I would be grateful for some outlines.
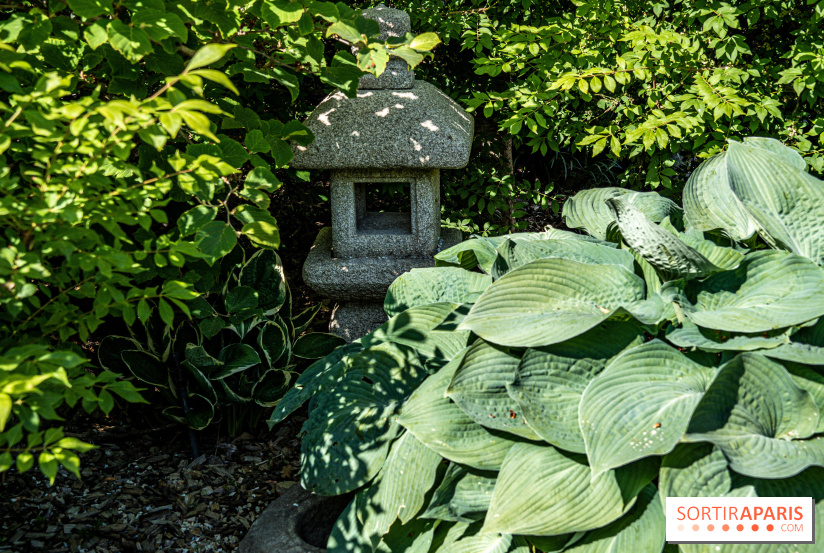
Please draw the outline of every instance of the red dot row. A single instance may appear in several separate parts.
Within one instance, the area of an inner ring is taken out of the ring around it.
[[[745,527],[743,524],[739,524],[734,528],[738,531],[743,531]],[[720,528],[725,532],[730,530],[730,525],[725,524]],[[751,527],[751,531],[758,531],[760,526],[754,523]],[[715,531],[715,526],[711,524],[707,525],[707,531]],[[768,524],[765,529],[770,532],[774,530],[774,525]],[[693,524],[692,529],[694,531],[698,531],[701,527],[697,524]],[[682,531],[684,528],[684,526],[680,524],[678,529]]]

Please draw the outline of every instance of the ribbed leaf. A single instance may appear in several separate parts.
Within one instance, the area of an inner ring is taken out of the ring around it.
[[[665,502],[667,497],[721,497],[727,495],[731,488],[732,482],[725,455],[711,444],[704,444],[684,444],[680,445],[663,458],[660,471],[659,488]]]
[[[708,352],[735,351],[750,351],[773,348],[789,343],[791,329],[785,329],[763,333],[754,333],[746,334],[701,328],[697,326],[686,318],[680,327],[672,326],[667,330],[666,339],[678,347],[695,347]]]
[[[347,359],[354,356],[362,350],[362,345],[357,341],[339,348],[323,359],[317,361],[304,370],[295,382],[295,386],[287,392],[278,404],[268,421],[270,428],[283,420],[313,396],[325,390],[335,386],[348,367]]]
[[[768,151],[780,157],[782,161],[802,171],[806,171],[807,167],[806,163],[800,153],[796,150],[783,144],[778,140],[766,137],[745,137],[743,141],[745,145],[750,146]]]
[[[636,494],[651,481],[655,474],[655,466],[647,463],[635,464],[594,477],[583,455],[563,453],[551,446],[526,444],[518,444],[511,449],[502,466],[485,521],[483,532],[500,532],[530,535],[555,535],[600,528],[619,518],[634,503]]]
[[[592,265],[566,259],[541,259],[523,266],[507,274],[487,289],[458,328],[472,331],[490,342],[511,346],[535,347],[561,342],[587,331],[609,317],[612,311],[645,298],[644,281],[632,273],[616,265]]]
[[[708,441],[718,446],[727,458],[732,469],[742,474],[759,478],[785,478],[796,474],[812,465],[824,466],[824,440],[818,438],[803,440],[813,434],[819,422],[819,411],[811,395],[797,386],[783,366],[755,353],[743,353],[724,365],[696,408],[685,439],[689,441]]]
[[[824,257],[824,233],[819,231],[824,223],[824,183],[818,179],[795,166],[788,163],[786,158],[772,152],[746,144],[730,141],[727,157],[727,163],[731,189],[757,223],[768,241],[779,247],[811,259],[820,266]]]
[[[465,347],[469,336],[469,331],[455,331],[433,330],[439,325],[445,321],[454,311],[461,308],[461,304],[441,302],[411,308],[393,317],[373,332],[362,339],[365,346],[369,346],[377,343],[392,342],[410,347],[414,349],[424,356],[448,360]]]
[[[641,344],[643,340],[643,332],[633,324],[608,321],[581,335],[562,343],[544,348],[527,350],[520,363],[515,381],[508,386],[508,392],[517,402],[523,417],[531,428],[545,441],[566,450],[581,453],[586,450],[578,421],[578,411],[582,394],[592,379],[605,368],[609,359],[619,354],[623,349]]]
[[[584,391],[579,409],[580,425],[585,440],[587,455],[595,477],[603,472],[652,455],[662,455],[671,451],[685,434],[692,413],[712,380],[715,370],[695,363],[677,350],[658,340],[654,340],[641,346],[625,351],[609,364],[605,371],[595,378]]]
[[[257,291],[258,295],[258,306],[263,309],[266,315],[271,315],[275,313],[283,306],[287,299],[288,292],[281,261],[277,253],[268,249],[260,249],[243,265],[239,275],[239,285],[247,286]]]
[[[553,229],[549,229],[543,232],[533,233],[521,233],[492,237],[483,237],[475,236],[435,255],[436,265],[457,265],[465,269],[470,270],[479,266],[485,273],[490,274],[497,255],[497,248],[507,240],[518,242],[550,240],[568,240],[583,241],[603,244],[603,242],[587,236],[565,231]]]
[[[687,284],[686,298],[679,299],[683,310],[692,322],[706,328],[747,333],[768,331],[800,324],[824,314],[824,272],[806,258],[779,251],[760,251],[748,255],[737,269],[713,275],[700,282],[692,281]]]
[[[698,231],[708,231],[720,229],[731,238],[737,241],[743,241],[755,234],[758,228],[747,211],[730,188],[726,157],[728,153],[724,152],[701,163],[690,176],[683,191],[683,202],[686,221],[689,227]]]
[[[356,499],[357,515],[362,524],[362,532],[369,537],[375,546],[397,520],[404,524],[408,523],[424,505],[425,496],[434,483],[438,466],[442,461],[441,457],[434,451],[423,444],[409,432],[404,432],[393,444],[380,472],[372,484],[357,494]]]
[[[321,495],[338,495],[358,488],[373,478],[383,465],[391,442],[398,433],[398,426],[393,417],[404,399],[418,384],[426,373],[418,363],[416,357],[408,355],[392,344],[383,344],[365,350],[352,360],[348,370],[327,393],[320,395],[304,427],[306,434],[302,442],[301,459],[301,481],[305,488]]]
[[[606,201],[617,223],[624,241],[658,271],[664,280],[671,280],[679,278],[694,278],[706,276],[721,270],[695,249],[689,246],[676,236],[652,222],[637,208],[621,197],[614,197]]]
[[[638,495],[636,503],[628,513],[616,521],[604,527],[587,533],[583,539],[572,546],[563,550],[568,553],[595,553],[642,552],[659,553],[664,546],[666,535],[666,524],[665,515],[657,489],[655,485],[649,483]]]
[[[631,205],[637,208],[646,216],[654,222],[659,222],[668,216],[679,214],[680,208],[672,201],[653,192],[642,193],[620,188],[608,187],[580,191],[564,203],[562,214],[568,227],[582,229],[597,239],[605,240],[607,228],[614,219],[613,214],[605,202],[611,198],[622,198]]]
[[[472,536],[465,537],[451,544],[448,549],[444,550],[439,549],[437,553],[528,553],[528,547],[520,538],[514,538],[510,534],[488,533],[483,533]]]
[[[505,349],[478,339],[467,351],[460,366],[455,373],[446,391],[446,396],[451,399],[468,415],[476,422],[489,428],[506,431],[528,439],[539,440],[539,436],[529,427],[515,400],[507,393],[507,386],[514,381],[520,358],[510,353]]]
[[[480,295],[493,281],[490,276],[468,271],[457,267],[413,269],[397,278],[389,288],[384,303],[384,309],[390,317],[394,316],[409,308],[434,303],[446,302],[453,303],[474,303]]]
[[[467,465],[482,470],[498,470],[504,458],[515,442],[500,433],[494,433],[478,424],[462,411],[459,406],[444,396],[445,392],[466,352],[459,354],[435,374],[426,379],[404,404],[398,422],[424,443],[449,460]]]
[[[584,263],[620,265],[630,271],[634,271],[634,264],[632,255],[626,251],[618,249],[611,244],[607,246],[598,243],[565,239],[518,241],[509,239],[503,242],[497,249],[498,255],[492,268],[492,277],[497,280],[505,274],[521,266],[538,259],[555,258],[561,258],[570,259]]]
[[[427,509],[421,516],[440,520],[470,523],[477,520],[482,519],[489,507],[497,478],[497,474],[493,472],[475,470],[455,463],[451,463],[442,481],[434,493]]]

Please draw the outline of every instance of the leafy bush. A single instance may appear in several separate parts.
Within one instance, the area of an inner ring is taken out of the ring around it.
[[[278,256],[273,250],[259,250],[238,268],[228,259],[229,273],[216,281],[217,291],[205,294],[189,303],[196,326],[185,321],[174,328],[151,316],[140,333],[134,332],[128,337],[109,335],[101,341],[98,355],[100,366],[115,373],[131,376],[160,391],[166,405],[163,414],[198,431],[206,428],[220,414],[226,419],[230,435],[235,436],[242,428],[254,428],[263,414],[263,409],[274,406],[285,393],[297,367],[293,362],[297,359],[319,359],[344,343],[342,338],[326,333],[303,333],[319,310],[320,304],[292,317],[292,297]],[[181,404],[181,393],[186,393],[186,411]]]
[[[436,83],[476,113],[476,154],[489,142],[500,144],[512,138],[515,190],[526,201],[540,179],[540,190],[551,204],[593,184],[603,186],[607,179],[586,157],[614,166],[608,178],[635,190],[653,189],[677,199],[689,173],[703,160],[719,152],[728,140],[755,134],[774,137],[798,149],[815,172],[824,173],[822,101],[824,89],[819,31],[824,13],[824,2],[813,0],[739,2],[658,0],[647,2],[576,0],[569,2],[454,0],[404,0],[394,5],[410,11],[414,29],[435,30],[444,42],[432,64],[425,64],[417,74]],[[455,220],[469,218],[476,229],[484,230],[485,222],[503,231],[516,231],[509,219],[513,211],[493,200],[493,209],[484,193],[495,177],[475,177],[475,165],[492,164],[507,172],[503,147],[499,146],[455,176],[444,175],[443,186],[448,195],[444,217]],[[558,152],[582,167],[572,183],[552,154]]]
[[[274,249],[281,242],[277,222],[269,212],[270,195],[282,186],[280,177],[297,175],[285,170],[292,156],[290,142],[308,144],[314,137],[296,118],[294,103],[300,93],[331,85],[353,94],[364,71],[382,72],[390,52],[416,65],[437,40],[413,41],[412,35],[385,44],[375,39],[379,26],[341,3],[264,1],[240,3],[175,0],[70,0],[66,2],[11,2],[0,7],[0,227],[4,241],[0,254],[0,473],[16,462],[19,470],[29,469],[38,450],[41,469],[53,479],[58,462],[77,473],[76,440],[60,441],[56,429],[40,432],[40,419],[60,420],[55,410],[64,403],[110,412],[115,394],[126,401],[140,400],[135,388],[108,371],[95,376],[83,364],[105,328],[120,333],[153,317],[173,329],[192,315],[189,302],[215,287],[214,269],[236,247]],[[348,51],[352,45],[360,49],[357,57]]]
[[[587,230],[589,236],[559,230],[470,240],[436,255],[441,267],[411,271],[392,283],[384,305],[392,319],[375,332],[315,363],[276,407],[274,422],[311,396],[302,449],[302,485],[323,495],[357,492],[330,536],[329,551],[489,551],[526,553],[531,545],[544,552],[663,551],[665,544],[663,501],[670,496],[814,496],[818,515],[824,514],[824,318],[823,183],[805,172],[800,154],[772,140],[748,138],[702,164],[686,186],[684,209],[656,194],[613,188],[582,192],[566,204],[567,225]],[[738,545],[718,545],[717,551],[740,551]],[[701,546],[681,545],[683,552],[704,551]],[[793,546],[793,550],[815,551],[817,546]]]

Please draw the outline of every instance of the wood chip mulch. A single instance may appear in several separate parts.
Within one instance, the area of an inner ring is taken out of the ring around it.
[[[136,433],[133,425],[90,430],[80,437],[100,447],[81,455],[82,481],[61,468],[53,487],[35,468],[21,475],[12,469],[0,478],[0,552],[156,552],[233,552],[258,515],[278,496],[298,481],[300,440],[298,436],[304,417],[294,416],[270,431],[263,431],[256,435],[245,433],[233,439],[208,435],[199,436],[200,456],[193,460],[186,431],[171,425],[152,431]]]

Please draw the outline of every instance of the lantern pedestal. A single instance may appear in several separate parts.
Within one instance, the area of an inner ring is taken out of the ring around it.
[[[333,252],[333,228],[326,227],[320,230],[303,268],[303,280],[316,292],[337,302],[329,330],[350,342],[370,332],[385,322],[387,317],[383,309],[383,301],[390,285],[400,275],[413,269],[434,266],[434,260],[431,256],[402,258],[386,257],[334,257]],[[446,249],[460,242],[463,237],[457,229],[441,228],[437,251]]]

